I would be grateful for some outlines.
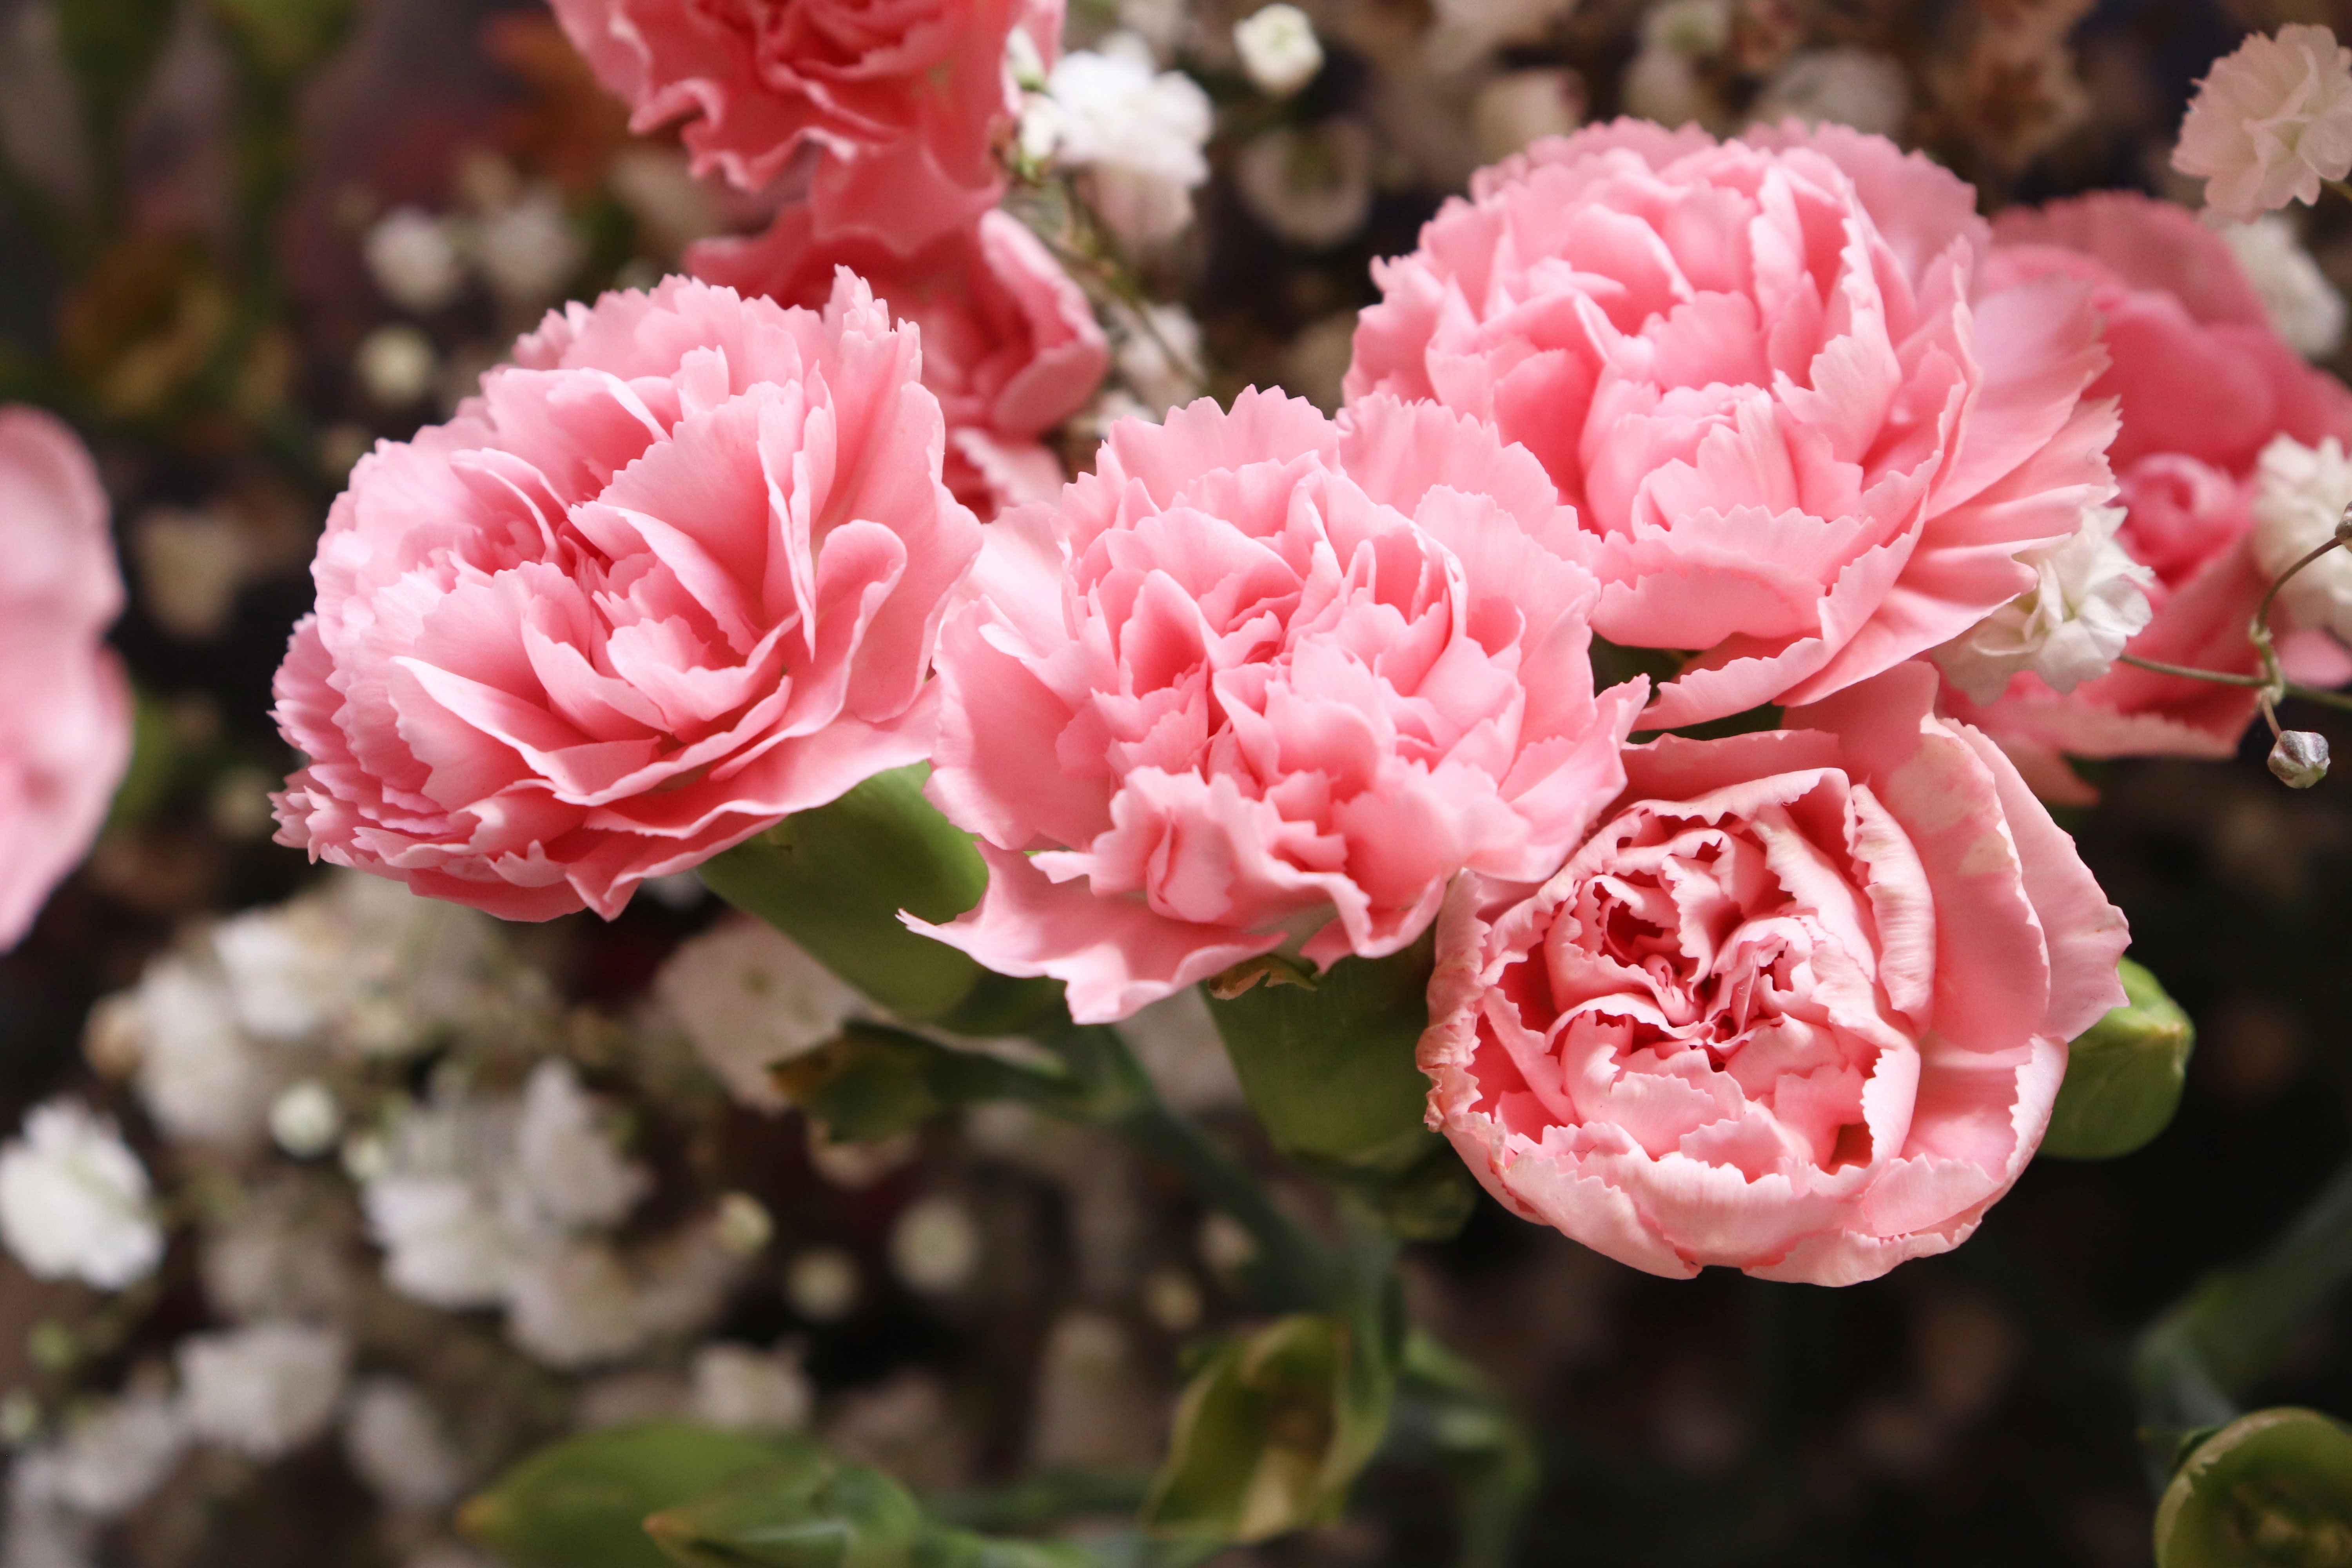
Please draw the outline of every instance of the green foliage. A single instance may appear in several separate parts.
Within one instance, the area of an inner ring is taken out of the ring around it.
[[[60,44],[80,95],[85,124],[100,164],[110,170],[123,122],[144,89],[172,30],[176,0],[64,0],[56,5]]]
[[[1266,982],[1209,1006],[1252,1107],[1278,1149],[1356,1195],[1402,1235],[1417,1239],[1448,1237],[1465,1220],[1476,1195],[1471,1179],[1445,1142],[1423,1125],[1429,1083],[1415,1062],[1415,1049],[1427,1021],[1426,993],[1433,955],[1433,932],[1406,951],[1383,959],[1345,958],[1307,985]]]
[[[925,1524],[913,1496],[886,1475],[866,1467],[844,1464],[811,1443],[790,1458],[744,1473],[698,1497],[655,1514],[645,1521],[645,1531],[671,1562],[688,1568],[908,1568]]]
[[[805,1441],[762,1439],[671,1422],[655,1422],[582,1435],[541,1449],[465,1504],[457,1517],[458,1528],[512,1568],[667,1568],[671,1561],[642,1527],[648,1515],[684,1503],[747,1472],[815,1452]]]
[[[933,924],[949,921],[974,907],[986,885],[986,868],[970,837],[949,823],[921,795],[927,768],[919,764],[871,777],[830,805],[795,815],[766,833],[704,864],[699,874],[719,895],[786,933],[836,974],[902,1018],[982,1035],[1016,1032],[1060,1013],[1060,987],[1055,983],[995,976],[962,952],[906,929],[898,917],[903,909]]]
[[[2062,1158],[2103,1159],[2132,1152],[2155,1138],[2170,1121],[2179,1103],[2194,1037],[2193,1025],[2147,969],[2126,958],[2119,968],[2128,1003],[2109,1012],[2071,1045],[2068,1068],[2041,1152]]]
[[[232,30],[255,65],[277,76],[293,76],[319,63],[341,41],[354,12],[353,0],[210,0],[212,10]]]
[[[2346,1568],[2352,1563],[2352,1428],[2315,1411],[2279,1407],[2242,1416],[2196,1445],[2165,1489],[2157,1512],[2154,1543],[2158,1568]]]
[[[1142,1510],[1145,1526],[1160,1534],[1253,1542],[1341,1517],[1352,1482],[1382,1442],[1396,1392],[1396,1370],[1391,1352],[1360,1318],[1299,1313],[1216,1348],[1191,1382],[1178,1404],[1171,1453]]]
[[[1008,1098],[1054,1104],[1076,1089],[1065,1078],[1013,1065],[990,1055],[948,1047],[928,1038],[885,1026],[852,1023],[835,1040],[770,1069],[779,1089],[841,1142],[873,1142],[911,1130],[950,1109]]]

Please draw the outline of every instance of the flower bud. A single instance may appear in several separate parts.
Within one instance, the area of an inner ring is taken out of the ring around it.
[[[1325,58],[1310,19],[1295,5],[1280,3],[1265,5],[1234,27],[1234,37],[1244,70],[1253,84],[1270,98],[1286,98],[1306,86],[1321,69]]]
[[[2127,1003],[2112,1010],[2070,1045],[2069,1063],[2040,1152],[2061,1158],[2098,1159],[2127,1154],[2151,1141],[2170,1121],[2181,1097],[2187,1063],[2194,1042],[2194,1026],[2149,971],[2126,958],[2118,966]]]
[[[2174,1475],[2159,1503],[2153,1532],[2158,1568],[2233,1568],[2254,1563],[2317,1564],[2352,1562],[2352,1428],[2313,1410],[2277,1407],[2242,1416],[2198,1444]]]
[[[2268,766],[2274,775],[2294,789],[2310,789],[2326,776],[2330,761],[2329,744],[2324,736],[2313,731],[2291,730],[2281,732],[2268,757]]]

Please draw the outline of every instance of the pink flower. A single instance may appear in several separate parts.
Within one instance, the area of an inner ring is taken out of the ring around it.
[[[1108,365],[1108,344],[1084,294],[1021,221],[996,210],[902,259],[880,243],[852,235],[821,240],[808,208],[795,205],[757,238],[707,241],[689,248],[686,265],[697,277],[789,305],[821,306],[831,291],[836,266],[859,272],[897,318],[921,328],[923,383],[938,396],[948,426],[947,482],[959,498],[986,520],[1005,505],[1051,498],[1066,479],[1059,461],[1037,438],[1077,411],[1097,387]]]
[[[1019,94],[1006,69],[1007,39],[1018,27],[1048,64],[1059,47],[1062,0],[905,0],[883,6],[862,0],[553,0],[559,21],[605,86],[633,106],[632,128],[643,132],[685,116],[683,139],[699,174],[715,168],[745,191],[775,181],[804,144],[823,150],[810,194],[820,231],[863,233],[909,252],[993,207],[1004,186],[992,142],[1019,112]]]
[[[2153,620],[2125,649],[2138,658],[2239,674],[2257,668],[2245,630],[2266,584],[2247,552],[2253,469],[2261,450],[2282,433],[2311,445],[2329,435],[2352,442],[2352,395],[2332,377],[2309,366],[2280,339],[2227,244],[2183,209],[2135,194],[2112,192],[2001,215],[1986,274],[1999,285],[2028,287],[2061,278],[2091,287],[2113,363],[2089,395],[2117,399],[2122,424],[2110,451],[2127,513],[2116,542],[2155,573]],[[2251,691],[2120,667],[2062,697],[2030,674],[2018,675],[1997,702],[1980,707],[1954,693],[1949,707],[2035,766],[2037,784],[2067,791],[2057,753],[2091,757],[2155,754],[2229,756],[2255,712]],[[2330,686],[2352,675],[2352,666],[2323,634],[2305,631],[2282,645],[2299,675]]]
[[[2236,51],[2216,61],[2186,113],[2172,160],[2175,170],[2205,178],[2208,205],[2242,221],[2294,201],[2315,202],[2323,181],[2338,181],[2352,172],[2352,49],[2342,47],[2326,26],[2295,25],[2282,27],[2275,36],[2250,36]]]
[[[447,423],[364,458],[331,511],[313,570],[319,607],[299,625],[277,683],[280,729],[310,760],[278,798],[279,841],[509,918],[541,919],[587,906],[612,917],[641,880],[683,869],[880,771],[927,756],[933,721],[925,669],[947,599],[978,551],[980,526],[940,483],[944,427],[936,398],[919,383],[917,331],[896,327],[860,280],[845,272],[822,315],[678,278],[552,315]]]
[[[88,451],[60,420],[32,406],[0,405],[0,950],[20,942],[54,886],[79,861],[99,830],[129,760],[132,722],[129,688],[119,661],[102,644],[103,632],[121,610],[123,595],[109,531],[107,501]]]
[[[1720,145],[1703,132],[1622,121],[1537,146],[1475,177],[1471,200],[1451,202],[1424,230],[1417,252],[1375,268],[1385,298],[1362,314],[1346,392],[1438,399],[1534,450],[1579,516],[1561,546],[1603,583],[1593,629],[1619,645],[1699,651],[1643,718],[1643,727],[1676,727],[1767,703],[1815,701],[1962,633],[2034,581],[2016,554],[2070,537],[2111,484],[2103,458],[2113,417],[2080,395],[2104,363],[2084,289],[2056,279],[1995,291],[1977,286],[1987,235],[1967,186],[1924,159],[1843,128],[1758,130]]]
[[[1003,973],[1061,977],[1076,1019],[1108,1022],[1245,959],[1290,945],[1316,964],[1408,946],[1434,919],[1447,882],[1465,867],[1531,882],[1552,870],[1622,780],[1616,753],[1645,691],[1639,682],[1595,696],[1587,655],[1592,579],[1535,542],[1558,521],[1554,494],[1537,464],[1477,425],[1434,407],[1372,398],[1337,426],[1303,401],[1250,391],[1227,414],[1207,400],[1172,413],[1164,427],[1133,420],[1114,426],[1092,475],[996,522],[972,580],[973,601],[943,631],[938,660],[943,708],[929,795],[953,821],[980,836],[992,879],[982,905],[950,927],[924,929]]]
[[[1790,1281],[1849,1284],[1959,1244],[2016,1179],[2042,1140],[2074,1037],[2124,998],[2116,973],[2126,926],[2003,753],[1979,732],[1934,717],[1935,670],[1913,662],[1788,716],[1793,729],[1703,742],[1673,736],[1626,752],[1627,788],[1600,828],[1534,896],[1480,906],[1482,888],[1465,878],[1443,915],[1421,1064],[1433,1080],[1429,1116],[1502,1203],[1612,1258],[1654,1273],[1685,1278],[1712,1264]]]

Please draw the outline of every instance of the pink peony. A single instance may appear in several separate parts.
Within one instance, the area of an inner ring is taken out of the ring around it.
[[[2184,210],[2133,193],[2106,193],[2001,216],[1988,277],[2021,287],[2059,278],[2091,286],[2113,363],[2090,393],[2118,399],[2122,425],[2110,450],[2127,514],[2116,542],[2155,573],[2154,619],[2125,649],[2138,658],[2240,674],[2258,667],[2245,630],[2266,584],[2247,552],[2254,466],[2261,450],[2281,433],[2310,445],[2327,436],[2352,442],[2352,394],[2282,342],[2227,244]],[[2025,673],[1993,704],[1979,707],[1953,693],[1951,710],[1991,732],[2022,760],[2038,761],[2059,781],[2055,756],[2231,755],[2255,712],[2252,691],[2121,667],[2063,697]],[[2352,676],[2352,664],[2322,633],[2305,632],[2282,645],[2299,675],[2327,685]]]
[[[775,181],[804,144],[823,150],[809,194],[824,233],[863,232],[905,252],[916,249],[993,207],[1004,186],[992,142],[1019,112],[1019,93],[1006,68],[1007,41],[1017,27],[1048,64],[1059,47],[1062,0],[901,0],[887,5],[858,0],[552,0],[559,21],[605,86],[633,106],[632,128],[643,132],[684,116],[683,139],[699,174],[715,168],[741,189],[757,190]]]
[[[983,903],[952,926],[924,929],[1005,974],[1059,976],[1079,1021],[1111,1021],[1235,963],[1290,945],[1317,964],[1402,949],[1433,921],[1448,881],[1465,867],[1530,882],[1549,873],[1622,779],[1616,753],[1645,692],[1638,682],[1595,696],[1587,655],[1592,579],[1534,542],[1556,523],[1553,490],[1534,460],[1445,410],[1372,398],[1336,426],[1305,402],[1249,391],[1226,413],[1206,400],[1173,413],[1165,426],[1128,420],[1114,427],[1091,476],[995,523],[972,580],[973,600],[941,634],[942,710],[930,796],[954,822],[978,834],[992,875]]]
[[[2326,26],[2298,25],[2283,26],[2275,37],[2252,35],[2237,50],[2215,62],[2186,114],[2171,163],[2178,171],[2205,178],[2207,204],[2228,216],[2245,220],[2295,201],[2315,202],[2323,181],[2339,181],[2352,171],[2352,49],[2342,47]]]
[[[21,941],[54,886],[78,863],[95,837],[130,758],[131,729],[131,694],[120,664],[100,638],[122,607],[123,594],[109,531],[107,501],[88,451],[60,420],[34,407],[0,405],[0,950]]]
[[[1795,728],[1703,742],[1673,736],[1626,752],[1627,786],[1604,825],[1533,896],[1480,907],[1481,887],[1465,878],[1443,915],[1421,1062],[1433,1081],[1429,1115],[1501,1202],[1622,1262],[1684,1278],[1717,1264],[1778,1279],[1845,1285],[1959,1244],[2015,1180],[2039,1144],[2066,1067],[2068,1041],[2125,998],[2116,974],[2126,925],[2001,752],[1979,732],[1934,717],[1935,671],[1914,662],[1788,716]]]
[[[987,519],[1003,506],[1052,497],[1066,479],[1059,460],[1037,438],[1077,411],[1094,393],[1108,366],[1108,346],[1085,296],[1036,237],[1012,216],[994,210],[903,259],[878,243],[853,236],[820,240],[807,207],[790,208],[759,238],[705,241],[688,251],[687,268],[699,278],[789,305],[821,306],[830,293],[836,266],[847,266],[865,278],[895,316],[922,328],[924,383],[940,400],[948,426],[947,481],[959,499]]]
[[[331,511],[313,570],[319,607],[299,625],[276,684],[282,732],[311,759],[278,798],[279,841],[509,918],[541,919],[587,906],[610,918],[641,880],[684,869],[878,771],[926,757],[933,721],[925,668],[948,596],[979,551],[980,525],[940,483],[944,427],[936,398],[919,384],[917,331],[895,326],[861,282],[845,271],[822,315],[678,278],[551,316],[448,422],[363,458]]]
[[[2017,553],[2069,538],[2112,482],[2101,454],[2114,429],[2110,412],[2080,397],[2104,362],[2084,289],[2057,279],[1995,291],[1977,286],[1988,236],[1965,184],[1884,140],[1833,126],[1760,130],[1720,145],[1704,132],[1622,121],[1537,146],[1475,178],[1472,200],[1451,202],[1423,231],[1419,250],[1375,268],[1385,298],[1362,314],[1346,392],[1439,399],[1533,449],[1579,517],[1563,547],[1603,583],[1593,629],[1619,645],[1698,651],[1643,719],[1644,728],[1685,725],[1773,701],[1814,701],[1962,633],[2035,580]]]

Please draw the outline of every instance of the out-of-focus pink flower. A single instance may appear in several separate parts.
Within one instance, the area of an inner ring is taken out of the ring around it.
[[[67,426],[45,412],[24,405],[0,405],[0,950],[20,942],[56,883],[79,860],[95,837],[129,760],[131,729],[130,693],[120,662],[100,639],[122,607],[122,589],[108,528],[108,504],[89,454]]]
[[[993,206],[1004,186],[992,142],[1019,111],[1019,94],[1006,68],[1007,40],[1017,26],[1048,64],[1059,47],[1062,0],[912,0],[879,6],[850,0],[553,0],[558,19],[605,86],[633,106],[632,127],[642,132],[685,117],[682,134],[698,174],[715,168],[740,188],[755,191],[773,182],[804,144],[823,149],[809,194],[822,231],[866,233],[904,252],[917,248]]]
[[[280,729],[310,760],[278,798],[280,842],[510,918],[543,919],[586,906],[612,917],[643,879],[681,870],[879,772],[928,755],[933,720],[925,670],[948,597],[979,550],[980,526],[941,483],[944,427],[937,400],[918,380],[919,339],[845,271],[822,315],[678,278],[552,314],[446,423],[364,458],[331,511],[313,570],[319,605],[298,627],[276,685]]]
[[[2291,24],[2273,37],[2257,34],[2215,63],[2189,108],[2171,162],[2179,172],[2205,178],[2208,205],[2242,221],[2294,201],[2315,202],[2324,181],[2342,180],[2352,169],[2352,55],[2326,26]]]
[[[947,481],[958,498],[987,520],[1003,506],[1050,498],[1066,479],[1058,459],[1037,438],[1077,411],[1099,385],[1110,360],[1108,342],[1083,292],[1023,223],[996,210],[902,258],[879,242],[856,236],[819,238],[810,209],[794,205],[758,237],[706,241],[688,249],[686,266],[696,277],[788,305],[820,306],[830,294],[836,267],[846,266],[864,278],[896,317],[921,327],[923,382],[939,399],[948,426]]]
[[[1376,268],[1385,298],[1362,314],[1347,395],[1431,398],[1486,421],[1538,455],[1579,518],[1559,546],[1602,581],[1594,631],[1619,645],[1698,651],[1643,720],[1644,727],[1679,726],[1772,701],[1814,701],[1960,634],[2034,581],[2017,553],[2069,538],[2112,484],[2102,453],[2114,429],[2111,410],[2080,396],[2104,363],[2085,289],[2059,279],[1986,290],[1976,276],[1989,237],[1967,185],[1926,160],[1841,127],[1760,129],[1722,144],[1702,132],[1622,121],[1537,146],[1474,178],[1471,200],[1451,202],[1423,231],[1418,251]]]
[[[1375,397],[1337,426],[1305,402],[1248,391],[1228,414],[1206,400],[1172,413],[1164,427],[1131,419],[1114,426],[1091,476],[995,523],[971,581],[972,599],[940,638],[941,722],[929,795],[952,820],[981,837],[992,879],[982,905],[953,926],[924,929],[1003,973],[1062,977],[1075,1018],[1114,1020],[1239,961],[1289,946],[1315,963],[1397,952],[1429,927],[1451,878],[1466,868],[1530,882],[1550,873],[1622,780],[1616,753],[1645,692],[1639,682],[1595,695],[1587,655],[1592,578],[1535,542],[1558,521],[1553,489],[1534,459],[1447,410]]]
[[[1671,1277],[1721,1264],[1775,1279],[1851,1284],[1964,1241],[2038,1148],[2066,1067],[2068,1041],[2124,998],[2116,973],[2126,926],[2004,754],[1980,732],[1934,717],[1935,671],[1915,662],[1789,715],[1793,729],[1706,742],[1671,737],[1626,752],[1627,788],[1604,824],[1534,896],[1480,906],[1485,889],[1465,878],[1442,916],[1422,1065],[1433,1080],[1429,1117],[1504,1204],[1624,1263]]]
[[[2258,663],[2245,631],[2266,583],[2247,552],[2255,459],[2275,436],[2352,441],[2352,393],[2282,342],[2227,244],[2183,209],[2133,193],[2104,193],[2000,216],[1987,275],[1998,284],[2022,286],[2061,278],[2091,287],[2113,363],[2090,393],[2117,399],[2122,425],[2110,451],[2127,513],[2116,542],[2155,573],[2153,620],[2125,649],[2141,658],[2232,673],[2252,673]],[[2061,788],[2056,756],[2231,755],[2256,709],[2251,690],[2120,667],[2062,697],[2030,674],[2019,674],[1998,701],[1979,707],[1954,692],[1950,710],[1985,729]],[[2322,632],[2300,631],[2281,647],[2300,677],[2331,686],[2352,675],[2352,662]]]

